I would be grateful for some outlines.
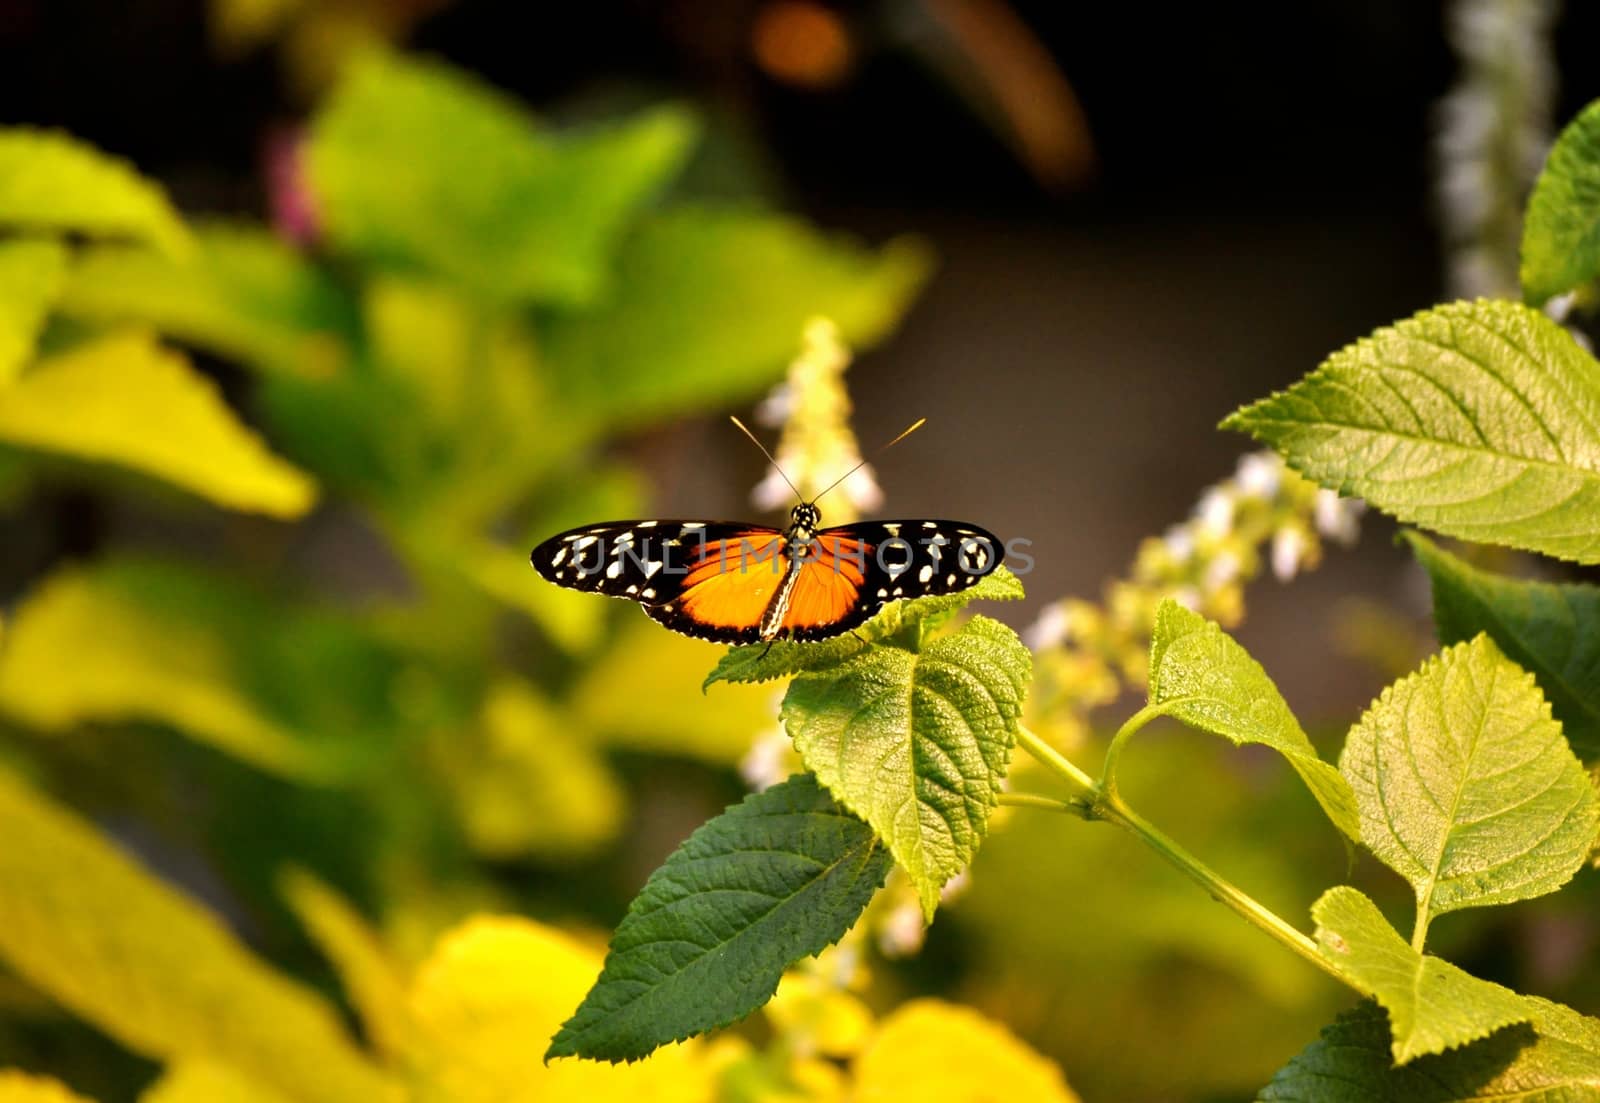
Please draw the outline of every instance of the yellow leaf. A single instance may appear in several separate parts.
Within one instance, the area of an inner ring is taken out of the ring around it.
[[[737,763],[749,749],[756,735],[776,724],[778,696],[771,685],[718,685],[709,701],[699,686],[724,649],[666,631],[636,610],[625,610],[625,626],[603,661],[592,664],[575,691],[571,706],[582,724],[598,733],[610,745],[653,753],[682,754],[718,764]],[[603,600],[593,595],[576,595],[594,601]]]
[[[149,874],[76,815],[9,776],[0,777],[0,954],[18,975],[134,1051],[161,1061],[197,1056],[220,1061],[275,1088],[294,1103],[343,1103],[394,1099],[389,1081],[351,1043],[335,1010],[314,993],[282,975],[253,955],[209,912]]]
[[[92,722],[147,721],[165,723],[267,770],[304,780],[325,780],[330,774],[322,759],[298,737],[263,716],[233,688],[234,675],[218,644],[208,633],[146,609],[102,578],[81,570],[59,571],[21,604],[0,644],[0,710],[40,732],[62,733]]]
[[[830,1057],[848,1057],[858,1053],[871,1035],[874,1025],[872,1013],[858,997],[831,984],[822,976],[810,972],[792,971],[786,975],[774,996],[764,1009],[767,1018],[792,1046],[805,1053],[815,1053]]]
[[[420,971],[412,995],[413,1012],[430,1037],[413,1062],[423,1086],[416,1103],[545,1103],[556,1100],[594,1103],[711,1103],[714,1085],[698,1044],[665,1047],[641,1062],[622,1066],[567,1059],[544,1065],[541,1055],[547,1041],[577,1006],[601,969],[601,954],[548,927],[521,919],[479,916],[444,937]]]
[[[465,577],[489,596],[529,616],[566,652],[577,655],[587,654],[598,641],[604,624],[605,605],[593,595],[562,589],[545,582],[531,569],[526,552],[510,549],[492,541],[482,540],[475,545],[462,548],[459,563]]]
[[[184,1059],[169,1067],[160,1079],[140,1096],[139,1103],[291,1103],[290,1098],[262,1082],[246,1077],[227,1065],[203,1059]]]
[[[93,1103],[85,1097],[75,1093],[59,1082],[51,1078],[34,1076],[14,1069],[0,1069],[0,1103]]]
[[[49,310],[61,290],[66,266],[66,250],[55,241],[22,239],[0,242],[0,386],[14,379],[31,357]]]
[[[403,1051],[413,1029],[406,1001],[406,986],[399,964],[393,960],[378,935],[342,896],[310,874],[292,869],[283,879],[283,891],[292,908],[327,959],[333,965],[372,1045],[387,1056]]]
[[[190,248],[189,234],[161,188],[140,176],[132,166],[65,134],[20,127],[0,128],[0,226],[77,233],[98,236],[131,237],[153,243],[176,255]]]
[[[908,1002],[883,1021],[877,1036],[855,1065],[856,1103],[896,1103],[901,1100],[915,1100],[919,1103],[993,1103],[1022,1099],[1034,1103],[1078,1103],[1056,1066],[1024,1044],[1002,1026],[969,1009],[929,998]]]
[[[573,857],[611,840],[619,828],[624,810],[623,792],[611,771],[593,747],[579,741],[569,721],[559,715],[527,684],[506,678],[492,687],[484,704],[477,739],[451,740],[445,751],[453,756],[446,766],[466,832],[475,849],[489,857],[505,859],[531,854],[553,858]]]
[[[194,370],[181,354],[159,347],[148,334],[130,333],[102,338],[41,363],[0,394],[0,440],[87,460],[116,464],[164,480],[230,508],[288,518],[304,515],[315,499],[315,485],[308,476],[271,453],[255,433],[241,422],[223,401],[214,384]]]

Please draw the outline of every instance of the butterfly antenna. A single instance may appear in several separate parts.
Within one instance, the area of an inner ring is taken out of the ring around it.
[[[887,443],[879,447],[872,455],[879,455],[902,441],[925,424],[927,419],[923,416]],[[868,463],[868,459],[864,458],[812,499],[813,504],[826,494],[835,488]]]
[[[749,438],[769,461],[774,469],[795,494],[797,500],[804,501],[803,497],[798,489],[783,471],[776,460],[768,450],[737,416],[729,416],[732,423]]]

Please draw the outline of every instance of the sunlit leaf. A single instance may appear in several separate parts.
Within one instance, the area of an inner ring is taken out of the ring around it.
[[[411,1020],[405,978],[376,933],[348,901],[324,883],[302,870],[289,870],[282,881],[287,900],[313,940],[338,973],[346,997],[357,1010],[365,1034],[372,1046],[385,1055],[397,1055],[414,1042],[414,1025]],[[197,1071],[190,1079],[202,1078]]]
[[[221,1061],[306,1103],[394,1099],[387,1081],[350,1042],[335,1011],[318,997],[257,959],[209,912],[161,883],[73,814],[6,775],[0,780],[0,925],[0,954],[18,975],[134,1051],[160,1060],[200,1057]]]
[[[747,752],[756,735],[773,727],[777,714],[777,697],[769,687],[733,687],[719,694],[710,708],[697,684],[717,647],[665,631],[636,610],[624,608],[615,639],[605,653],[604,661],[592,664],[580,677],[568,702],[574,720],[608,746],[635,751],[684,756],[719,764],[734,764]],[[576,595],[595,603],[610,604],[590,595]]]
[[[729,648],[703,683],[703,689],[717,682],[756,683],[834,667],[865,650],[870,643],[890,639],[920,623],[960,609],[975,600],[1021,600],[1025,595],[1020,581],[1002,565],[970,588],[952,593],[892,602],[854,632],[816,643],[798,643],[785,640]]]
[[[1077,1103],[1078,1096],[1068,1087],[1058,1067],[1016,1038],[1002,1026],[966,1008],[931,999],[918,999],[902,1006],[881,1023],[876,1038],[856,1062],[854,1099],[858,1103],[896,1103],[905,1099],[922,1103],[972,1103],[977,1100],[1026,1100],[1032,1103]]]
[[[1523,996],[1533,1024],[1508,1027],[1477,1043],[1439,1055],[1422,1057],[1400,1068],[1393,1067],[1389,1029],[1383,1010],[1368,1002],[1339,1018],[1277,1074],[1258,1099],[1264,1103],[1500,1103],[1524,1099],[1532,1103],[1580,1103],[1600,1097],[1600,1022],[1550,1002]]]
[[[546,1057],[580,1056],[613,1061],[635,1060],[662,1046],[737,1020],[769,1000],[787,966],[836,942],[852,925],[890,869],[889,858],[868,826],[844,810],[808,775],[799,775],[748,798],[700,828],[652,875],[617,929],[600,978],[550,1044]]]
[[[14,384],[0,391],[0,440],[17,445],[125,467],[168,482],[230,508],[292,519],[305,513],[315,500],[316,486],[308,476],[272,454],[224,403],[215,385],[193,369],[181,354],[160,347],[147,336],[135,333],[106,337],[42,362]]]
[[[420,1099],[459,1103],[548,1103],[559,1099],[595,1103],[705,1103],[711,1092],[710,1075],[695,1044],[664,1048],[646,1060],[622,1068],[582,1061],[540,1062],[541,1041],[551,1036],[601,970],[600,953],[543,925],[520,919],[479,917],[446,935],[420,971],[412,992],[412,1011],[430,1038],[411,1058],[421,1084]]]
[[[39,239],[0,240],[0,387],[12,381],[31,357],[48,313],[60,291],[66,266],[66,249],[57,242]]]
[[[1222,736],[1239,745],[1253,743],[1271,747],[1287,759],[1338,829],[1351,839],[1359,839],[1360,821],[1354,793],[1335,767],[1320,758],[1288,706],[1260,664],[1217,625],[1168,598],[1158,608],[1151,647],[1149,681],[1149,702],[1183,723]]]
[[[929,261],[920,245],[899,240],[874,253],[855,243],[825,238],[795,219],[750,211],[679,209],[646,218],[621,247],[616,289],[597,310],[551,319],[546,330],[544,349],[561,394],[574,409],[610,423],[637,424],[754,394],[780,377],[806,321],[819,314],[835,320],[848,343],[858,348],[874,344],[891,330],[928,273]]]
[[[529,856],[551,859],[575,859],[609,841],[620,828],[626,805],[618,780],[591,744],[583,740],[577,725],[524,683],[505,678],[489,689],[474,740],[458,744],[464,755],[448,764],[444,772],[457,796],[458,809],[469,842],[481,855],[500,860]]]
[[[1412,882],[1423,926],[1435,915],[1461,908],[1504,903],[1541,895],[1564,885],[1584,862],[1600,824],[1600,806],[1591,781],[1572,752],[1532,676],[1505,657],[1489,637],[1482,635],[1431,658],[1418,672],[1388,687],[1350,732],[1339,766],[1355,791],[1361,809],[1362,841],[1384,862]]]
[[[129,164],[59,132],[9,127],[0,129],[0,227],[56,231],[100,237],[126,237],[146,241],[176,255],[190,247],[189,235],[162,189],[140,176]]]
[[[168,1068],[157,1082],[139,1096],[139,1103],[293,1103],[293,1098],[282,1093],[268,1083],[245,1075],[222,1063],[204,1059],[183,1059]]]
[[[32,1075],[15,1069],[0,1069],[0,1103],[92,1103],[94,1102],[72,1091],[60,1082],[52,1078]]]
[[[104,245],[83,250],[73,261],[61,308],[66,315],[97,325],[144,324],[180,341],[259,369],[321,379],[344,369],[355,334],[353,310],[333,281],[281,240],[260,229],[210,223],[197,229],[198,249],[179,259],[154,250],[124,245]]]
[[[1590,104],[1564,129],[1549,154],[1529,201],[1523,224],[1520,276],[1526,302],[1537,306],[1557,294],[1580,287],[1600,274],[1600,101]]]
[[[1398,518],[1464,539],[1498,543],[1592,564],[1600,561],[1600,412],[1600,365],[1566,330],[1536,310],[1511,302],[1454,303],[1420,313],[1335,353],[1301,383],[1226,418],[1224,427],[1247,432],[1282,452],[1291,466],[1322,485],[1358,496]]]
[[[495,302],[539,301],[578,305],[593,299],[606,287],[615,242],[634,213],[677,173],[692,144],[697,126],[685,111],[664,107],[615,125],[559,134],[543,129],[518,106],[460,71],[376,52],[354,63],[314,123],[306,158],[319,219],[336,245],[371,261],[434,271]]]
[[[0,644],[0,710],[40,732],[67,733],[83,723],[141,721],[162,722],[266,769],[311,781],[326,776],[329,764],[306,742],[268,716],[239,691],[233,668],[214,636],[199,627],[145,606],[105,575],[68,570],[56,574],[22,603]]]
[[[1477,978],[1438,957],[1422,955],[1397,934],[1370,899],[1355,889],[1343,885],[1327,891],[1312,908],[1321,955],[1333,964],[1353,987],[1377,1000],[1387,1011],[1392,1028],[1392,1054],[1399,1065],[1425,1055],[1440,1053],[1486,1037],[1497,1029],[1529,1019],[1522,997],[1507,988]]]
[[[1600,587],[1585,583],[1552,584],[1505,577],[1477,569],[1416,533],[1404,534],[1432,581],[1435,619],[1440,644],[1448,645],[1468,640],[1485,631],[1509,658],[1534,674],[1573,748],[1585,762],[1600,756]]]
[[[970,862],[984,835],[1006,771],[1031,668],[1031,657],[1011,629],[988,618],[975,617],[957,632],[936,639],[915,652],[888,645],[877,646],[836,667],[799,676],[790,685],[782,710],[783,721],[806,765],[840,802],[872,825],[916,885],[925,915],[931,919],[943,885]]]
[[[487,594],[511,608],[527,614],[558,646],[571,653],[582,654],[589,652],[599,640],[604,627],[605,603],[595,600],[594,596],[550,585],[530,569],[526,552],[483,539],[461,549],[458,564],[463,574]]]

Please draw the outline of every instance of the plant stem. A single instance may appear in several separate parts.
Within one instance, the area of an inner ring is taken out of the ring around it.
[[[1165,713],[1167,705],[1147,704],[1131,716],[1117,731],[1108,745],[1103,762],[1099,787],[1107,801],[1116,801],[1120,800],[1117,782],[1117,767],[1122,749],[1131,736],[1153,719]]]
[[[1087,801],[1064,800],[1054,797],[1029,793],[1000,793],[998,803],[1003,806],[1034,807],[1071,813],[1086,819],[1091,818],[1092,805]]]
[[[1074,789],[1074,798],[1058,803],[1057,810],[1079,811],[1086,803],[1086,818],[1103,820],[1124,828],[1205,890],[1208,894],[1318,968],[1346,984],[1333,965],[1322,957],[1315,941],[1220,876],[1127,806],[1115,792],[1104,788],[1029,729],[1019,727],[1018,744]],[[1113,745],[1159,713],[1147,708],[1134,715],[1113,740]],[[1108,748],[1107,769],[1115,764]],[[1034,805],[1035,801],[1018,802]]]

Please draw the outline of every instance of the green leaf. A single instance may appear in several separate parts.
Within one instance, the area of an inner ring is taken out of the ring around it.
[[[73,264],[61,307],[68,316],[99,326],[132,323],[151,326],[176,339],[261,370],[321,379],[342,370],[357,336],[354,310],[334,283],[294,249],[262,230],[214,223],[197,229],[198,249],[180,260],[147,248],[110,244],[84,250]]]
[[[662,1045],[733,1022],[770,999],[787,965],[835,943],[850,927],[887,874],[890,861],[868,826],[841,809],[809,775],[799,775],[746,799],[700,828],[653,874],[616,931],[602,973],[578,1009],[553,1038],[545,1057],[578,1056],[615,1061],[639,1059]]]
[[[1563,131],[1552,148],[1530,198],[1523,225],[1520,276],[1526,301],[1535,306],[1558,294],[1577,288],[1600,275],[1600,100],[1588,105]]]
[[[0,387],[14,380],[32,356],[45,320],[61,289],[66,266],[66,250],[58,243],[46,240],[21,239],[0,242]]]
[[[1587,563],[1600,563],[1600,393],[1600,365],[1564,329],[1534,309],[1508,302],[1454,303],[1420,313],[1334,354],[1300,384],[1230,415],[1222,426],[1247,432],[1280,451],[1294,468],[1324,486],[1362,497],[1400,519],[1464,539],[1497,543]]]
[[[901,239],[875,253],[850,242],[822,237],[798,220],[752,211],[719,211],[680,208],[645,219],[622,247],[615,291],[598,310],[550,319],[543,346],[561,394],[576,409],[613,423],[636,424],[747,396],[780,377],[807,319],[820,313],[836,321],[849,344],[858,347],[874,344],[891,329],[926,276],[930,264],[922,247]]]
[[[1388,1027],[1383,1010],[1368,1001],[1342,1016],[1280,1071],[1257,1098],[1263,1103],[1504,1103],[1509,1100],[1526,1100],[1530,1103],[1584,1103],[1600,1096],[1600,1020],[1584,1017],[1566,1007],[1531,997],[1522,997],[1533,1024],[1503,1028],[1487,1039],[1444,1054],[1420,1058],[1400,1068],[1393,1068]]]
[[[6,715],[40,732],[65,736],[84,723],[163,722],[260,768],[305,781],[327,780],[330,764],[310,744],[263,711],[239,689],[233,666],[216,636],[182,618],[140,603],[109,569],[96,572],[65,570],[54,575],[21,604],[0,643],[0,702]]]
[[[1440,644],[1451,645],[1486,631],[1506,655],[1535,676],[1574,750],[1586,763],[1600,756],[1600,587],[1584,583],[1555,584],[1509,578],[1475,568],[1415,532],[1403,534],[1432,580],[1435,621]]]
[[[636,211],[678,173],[698,130],[692,117],[676,107],[653,110],[622,123],[561,134],[545,132],[519,106],[457,70],[377,52],[355,63],[313,124],[306,162],[320,220],[336,245],[378,263],[428,270],[462,284],[490,302],[588,303],[605,290],[615,243]]]
[[[932,917],[943,885],[971,861],[984,835],[1005,774],[1031,669],[1031,656],[1009,627],[977,616],[953,634],[937,638],[916,652],[883,643],[823,672],[802,674],[790,684],[780,715],[805,764],[841,803],[871,824],[916,885],[925,916]]]
[[[147,242],[177,256],[191,247],[186,228],[161,189],[138,174],[131,166],[65,134],[26,128],[0,128],[0,228],[52,231],[102,237],[124,237]]]
[[[215,915],[152,876],[71,811],[0,772],[0,922],[0,954],[20,978],[136,1052],[162,1061],[197,1056],[224,1062],[302,1103],[395,1100],[393,1083],[351,1042],[335,1009],[315,993],[276,971],[246,948]]]
[[[1339,765],[1360,803],[1363,843],[1414,886],[1422,929],[1436,915],[1462,908],[1512,902],[1552,892],[1570,879],[1589,853],[1600,819],[1594,786],[1567,744],[1532,676],[1505,657],[1488,636],[1446,649],[1416,672],[1387,688],[1350,733]]]
[[[1360,838],[1360,816],[1351,787],[1334,766],[1322,760],[1264,669],[1215,623],[1167,598],[1158,608],[1151,647],[1148,702],[1187,725],[1225,737],[1237,745],[1263,744],[1285,756],[1337,828],[1352,840]]]
[[[887,640],[930,619],[957,611],[975,600],[1020,600],[1025,596],[1021,582],[1002,565],[969,589],[948,594],[892,602],[852,633],[810,644],[785,640],[730,648],[703,682],[703,690],[716,682],[757,683],[835,667],[865,650],[873,642]]]
[[[223,401],[215,384],[195,370],[182,355],[157,345],[147,334],[131,333],[106,336],[39,363],[18,381],[0,391],[0,441],[84,460],[115,464],[170,483],[229,508],[291,519],[305,514],[316,499],[316,486],[307,475],[271,453],[257,435],[242,423]]]
[[[1388,1013],[1392,1029],[1392,1054],[1397,1065],[1425,1055],[1439,1053],[1476,1041],[1505,1026],[1528,1020],[1522,998],[1507,988],[1478,979],[1442,959],[1421,954],[1398,935],[1371,900],[1354,888],[1340,886],[1327,891],[1312,908],[1320,951],[1357,990],[1378,1000]]]

